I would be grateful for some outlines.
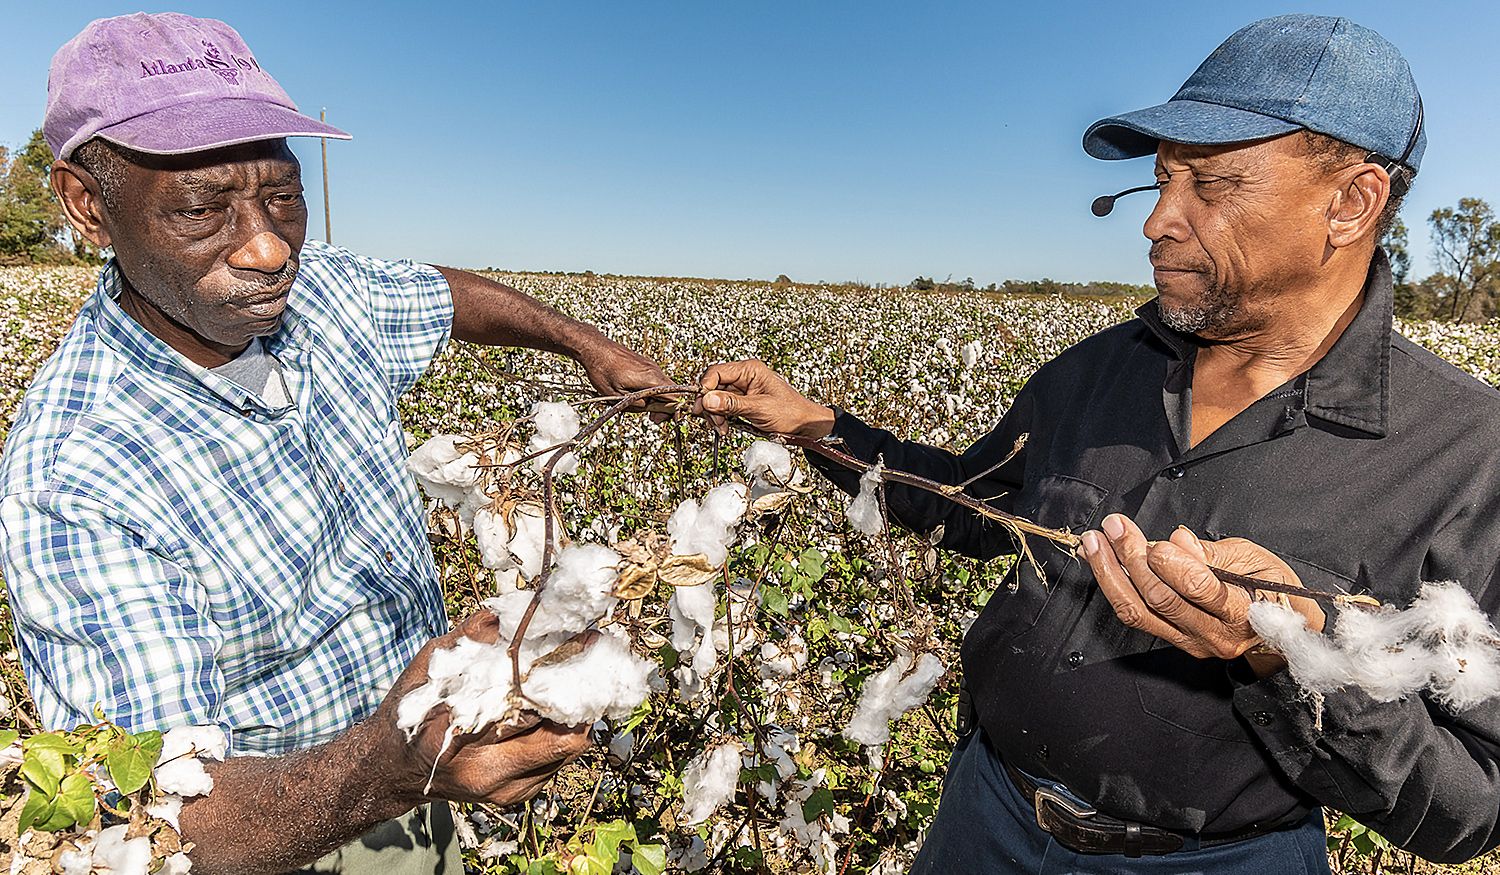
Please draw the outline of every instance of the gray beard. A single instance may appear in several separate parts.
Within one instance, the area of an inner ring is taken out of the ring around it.
[[[1212,282],[1205,290],[1198,300],[1187,305],[1170,307],[1163,301],[1159,300],[1159,309],[1162,322],[1168,327],[1180,333],[1200,335],[1206,334],[1213,335],[1230,324],[1240,313],[1240,298],[1216,282]]]

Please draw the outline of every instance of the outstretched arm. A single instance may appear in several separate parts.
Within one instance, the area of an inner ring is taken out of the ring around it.
[[[581,364],[596,389],[605,394],[620,395],[636,390],[670,383],[656,363],[611,340],[596,328],[574,319],[511,287],[466,271],[445,267],[436,267],[449,284],[454,307],[452,335],[456,339],[485,345],[527,347],[569,356]]]

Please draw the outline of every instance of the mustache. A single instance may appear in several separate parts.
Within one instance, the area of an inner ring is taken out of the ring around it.
[[[295,277],[298,270],[298,263],[296,258],[289,258],[281,268],[274,272],[261,275],[251,280],[244,281],[230,288],[225,291],[226,300],[232,300],[251,297],[270,288],[290,283]]]
[[[1199,271],[1212,271],[1212,265],[1202,259],[1173,257],[1168,252],[1169,245],[1165,240],[1153,242],[1150,248],[1149,259],[1153,265],[1164,264],[1176,269]]]

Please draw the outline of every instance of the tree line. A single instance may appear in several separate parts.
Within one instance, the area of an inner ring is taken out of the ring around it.
[[[1427,219],[1436,271],[1417,281],[1410,277],[1409,229],[1399,216],[1382,242],[1391,259],[1398,316],[1456,321],[1478,321],[1500,316],[1500,218],[1483,198],[1462,198],[1456,206],[1435,210]],[[51,153],[39,128],[22,148],[13,153],[0,145],[0,264],[92,264],[100,261],[98,250],[73,232],[49,186]],[[1046,279],[1031,281],[1010,280],[980,288],[971,277],[958,282],[917,276],[907,287],[920,290],[982,291],[1006,294],[1057,294],[1103,296],[1149,296],[1151,287],[1110,282],[1066,283]]]

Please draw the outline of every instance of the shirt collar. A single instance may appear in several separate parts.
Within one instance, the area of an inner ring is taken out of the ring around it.
[[[1389,368],[1393,321],[1393,288],[1389,262],[1383,249],[1377,248],[1371,262],[1363,291],[1364,297],[1360,310],[1333,346],[1306,374],[1306,413],[1378,437],[1387,435],[1389,419]],[[1153,298],[1135,312],[1175,359],[1186,362],[1194,356],[1198,345],[1194,338],[1169,328],[1161,319],[1158,299]]]
[[[124,285],[116,261],[112,258],[102,269],[95,293],[83,310],[96,320],[102,341],[135,365],[149,372],[154,377],[190,394],[200,394],[204,389],[241,413],[252,410],[271,411],[257,396],[233,381],[197,364],[148,331],[122,309],[117,301]],[[298,358],[307,332],[302,319],[291,311],[289,295],[289,305],[278,332],[266,340],[266,349],[280,358],[284,353]]]

